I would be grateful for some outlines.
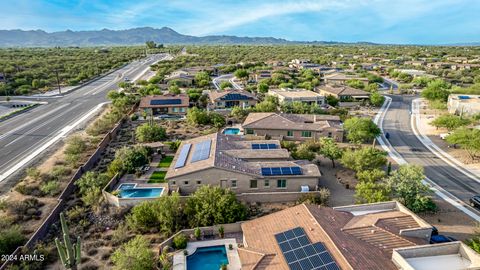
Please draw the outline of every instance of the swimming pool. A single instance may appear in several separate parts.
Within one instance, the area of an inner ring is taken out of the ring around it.
[[[164,188],[160,187],[158,188],[130,188],[120,189],[120,198],[151,198],[160,197],[163,192]]]
[[[218,246],[202,247],[197,248],[195,252],[187,257],[187,270],[219,270],[222,264],[228,264],[228,260],[225,245]]]
[[[121,184],[118,186],[118,190],[132,189],[135,188],[136,184],[128,183],[125,183]]]
[[[240,133],[240,129],[238,128],[226,128],[223,130],[223,134],[228,135],[238,135]]]

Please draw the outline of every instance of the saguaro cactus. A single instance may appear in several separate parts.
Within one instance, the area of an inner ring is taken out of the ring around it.
[[[63,237],[64,242],[63,243],[57,238],[55,239],[55,243],[62,263],[66,269],[70,269],[73,270],[77,269],[77,265],[79,265],[81,261],[81,241],[79,235],[75,244],[72,244],[70,239],[68,227],[63,213],[60,213],[60,220],[62,229]]]

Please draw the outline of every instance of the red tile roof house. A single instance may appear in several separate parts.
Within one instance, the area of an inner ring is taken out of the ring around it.
[[[313,269],[338,270],[441,270],[480,269],[480,256],[462,242],[428,245],[433,227],[399,203],[393,201],[379,203],[330,208],[313,205],[301,204],[275,213],[242,223],[243,245],[238,250],[243,269],[253,270],[258,269],[293,270]]]
[[[189,97],[183,93],[179,95],[155,95],[143,97],[140,102],[139,109],[149,114],[151,113],[154,115],[185,115],[189,106]]]

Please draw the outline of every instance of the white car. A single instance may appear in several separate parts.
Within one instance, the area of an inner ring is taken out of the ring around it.
[[[445,140],[447,136],[451,135],[451,132],[447,132],[449,133],[443,133],[439,135],[441,139]]]

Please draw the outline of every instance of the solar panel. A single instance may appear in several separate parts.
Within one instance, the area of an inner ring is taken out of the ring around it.
[[[263,176],[276,175],[302,175],[302,171],[300,167],[263,167],[265,168],[261,168],[261,173]]]
[[[191,160],[190,162],[195,162],[203,160],[208,159],[209,155],[210,155],[211,141],[212,140],[207,140],[195,144],[195,145]]]
[[[150,105],[177,105],[182,104],[182,100],[180,99],[154,99],[150,101]]]
[[[190,150],[191,146],[191,144],[186,144],[184,145],[183,145],[177,160],[175,164],[174,168],[180,168],[185,166],[186,160]]]
[[[263,144],[253,143],[252,145],[252,149],[256,149],[254,150],[261,149],[267,150],[272,149],[278,149],[278,145],[274,144]]]
[[[275,237],[280,248],[288,265],[291,270],[340,270],[340,269],[324,245],[320,242],[312,244],[305,233],[304,229],[298,226],[297,228],[276,234]]]
[[[224,100],[249,100],[253,98],[242,94],[232,93],[230,93],[219,99]]]

